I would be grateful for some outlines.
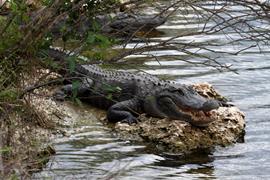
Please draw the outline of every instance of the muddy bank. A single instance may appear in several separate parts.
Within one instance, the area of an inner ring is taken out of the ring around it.
[[[31,172],[39,171],[48,161],[50,156],[55,153],[55,151],[52,145],[53,140],[59,136],[63,136],[62,128],[70,127],[73,121],[76,121],[76,117],[70,117],[69,114],[70,110],[65,106],[58,106],[51,98],[51,94],[53,87],[44,87],[35,89],[29,93],[25,93],[20,99],[9,102],[1,103],[0,120],[0,176],[5,178],[14,177],[27,178],[31,176]],[[56,74],[51,73],[47,70],[39,69],[36,67],[21,75],[21,81],[18,85],[18,89],[26,89],[39,83],[45,82],[57,78]]]

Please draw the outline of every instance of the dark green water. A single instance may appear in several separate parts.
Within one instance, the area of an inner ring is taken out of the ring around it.
[[[111,133],[109,129],[96,120],[89,120],[88,125],[84,125],[84,129],[73,134],[68,138],[58,139],[55,144],[56,154],[50,161],[47,166],[42,172],[34,174],[33,178],[40,179],[91,179],[183,179],[270,179],[270,87],[270,55],[269,48],[261,46],[260,50],[257,48],[251,48],[237,56],[223,54],[218,60],[223,63],[232,64],[239,74],[231,72],[219,72],[211,68],[199,66],[195,66],[176,59],[169,59],[162,56],[167,55],[179,54],[174,51],[159,51],[151,53],[159,56],[159,62],[152,58],[146,56],[132,57],[127,61],[142,66],[144,71],[174,80],[181,83],[210,82],[223,95],[227,97],[246,114],[246,134],[244,143],[238,143],[228,147],[217,147],[214,151],[206,153],[195,153],[184,156],[180,154],[172,154],[162,151],[158,151],[154,148],[142,144],[119,140]],[[184,23],[184,17],[181,13],[175,14],[166,24],[158,28],[165,33],[161,38],[166,38],[174,36],[185,31],[194,31],[202,27],[195,15],[190,14],[186,16],[188,23]],[[197,41],[201,43],[213,42],[220,43],[225,42],[227,37],[221,34],[192,36],[177,39],[178,42],[187,41]],[[228,45],[222,46],[222,50],[228,52],[233,52],[244,47],[248,46],[250,42],[244,42],[244,45]],[[189,57],[183,54],[181,57],[188,60],[200,60],[200,58]],[[230,32],[228,35],[232,37],[237,35]],[[201,53],[211,55],[211,53],[202,51]],[[134,44],[128,44],[131,48]]]

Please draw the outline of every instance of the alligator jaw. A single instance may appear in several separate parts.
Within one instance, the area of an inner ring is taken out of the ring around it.
[[[204,111],[198,111],[190,109],[179,109],[180,112],[187,115],[191,117],[188,121],[191,124],[198,127],[206,127],[215,120],[216,110]]]

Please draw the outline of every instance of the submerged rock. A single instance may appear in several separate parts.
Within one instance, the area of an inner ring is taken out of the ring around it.
[[[197,149],[206,148],[212,148],[216,146],[225,146],[243,140],[244,130],[245,126],[244,115],[236,106],[232,106],[230,107],[219,107],[213,115],[216,120],[209,125],[209,126],[205,128],[201,128],[193,126],[186,122],[177,120],[161,119],[154,118],[143,115],[139,118],[142,121],[135,125],[130,125],[123,123],[117,123],[114,128],[118,135],[123,138],[138,140],[142,140],[149,141],[154,143],[163,145],[173,151],[182,152],[186,152]],[[211,85],[204,83],[206,84],[197,84],[193,86],[200,94],[209,98],[224,99],[221,95],[216,92]]]

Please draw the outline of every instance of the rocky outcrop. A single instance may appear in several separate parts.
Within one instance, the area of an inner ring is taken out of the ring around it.
[[[245,126],[244,115],[237,107],[233,106],[229,107],[221,107],[217,109],[214,115],[216,120],[209,125],[208,127],[204,128],[200,128],[193,126],[186,122],[177,120],[159,119],[148,117],[144,115],[140,116],[141,122],[135,125],[130,125],[122,123],[117,123],[114,128],[118,135],[122,138],[136,140],[140,140],[149,141],[158,144],[163,145],[167,148],[172,151],[182,152],[186,152],[197,149],[206,148],[212,148],[216,146],[226,146],[236,142],[243,141],[244,131]],[[201,94],[209,98],[214,98],[219,99],[223,97],[215,91],[211,85],[207,84],[198,84],[194,85],[195,89]]]

